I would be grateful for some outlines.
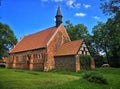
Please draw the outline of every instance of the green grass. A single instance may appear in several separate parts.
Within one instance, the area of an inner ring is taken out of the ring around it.
[[[8,69],[0,68],[0,89],[120,89],[120,68],[101,68],[90,71],[85,71],[77,72],[79,73],[74,72],[59,70],[54,70],[50,72],[44,72],[32,71],[24,70]],[[87,72],[87,73],[92,72],[94,72],[102,74],[108,81],[108,84],[106,85],[94,83],[88,82],[87,80],[83,79],[83,75]]]

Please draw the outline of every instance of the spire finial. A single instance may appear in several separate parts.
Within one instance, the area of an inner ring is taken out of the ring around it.
[[[58,6],[56,16],[56,27],[58,27],[62,22],[62,16],[60,8],[60,6]]]

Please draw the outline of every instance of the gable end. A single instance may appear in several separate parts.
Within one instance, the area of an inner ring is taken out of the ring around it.
[[[62,23],[56,30],[48,42],[47,42],[46,46],[48,47],[48,46],[54,38],[59,30],[61,30],[59,29],[63,26],[65,32],[69,40],[71,41],[69,36],[64,26],[63,25]]]
[[[87,46],[85,41],[83,41],[78,51],[78,54],[86,55],[90,55],[90,53]]]

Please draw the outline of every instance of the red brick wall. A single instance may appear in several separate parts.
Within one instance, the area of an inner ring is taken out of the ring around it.
[[[47,52],[48,55],[47,56],[46,68],[44,69],[48,70],[51,69],[55,67],[54,58],[55,52],[60,48],[63,43],[70,41],[68,34],[67,34],[63,25],[59,25],[61,26],[57,28],[59,29],[57,29],[58,31],[52,39],[48,45]]]
[[[36,50],[24,52],[12,54],[9,55],[9,58],[6,64],[6,68],[12,68],[23,69],[38,70],[44,70],[44,63],[45,59],[46,49],[39,49],[37,50]],[[28,57],[29,54],[29,59]]]
[[[75,65],[76,69],[75,70],[76,72],[80,71],[80,62],[79,55],[75,55]]]

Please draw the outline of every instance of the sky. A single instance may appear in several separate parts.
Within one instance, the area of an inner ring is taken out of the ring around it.
[[[100,0],[0,0],[0,22],[7,24],[8,24],[13,31],[18,40],[23,37],[27,35],[35,33],[50,27],[55,26],[55,18],[58,5],[59,6],[60,6],[63,18],[63,23],[65,26],[65,21],[70,20],[73,25],[80,24],[85,24],[83,25],[87,26],[88,32],[90,33],[92,32],[92,28],[100,21],[105,22],[107,19],[107,17],[103,14],[101,9],[100,8]]]

